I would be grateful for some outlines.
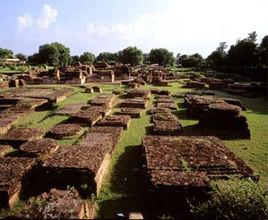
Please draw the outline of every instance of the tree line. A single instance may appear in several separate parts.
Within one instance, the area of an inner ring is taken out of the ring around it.
[[[27,60],[29,64],[44,64],[52,66],[65,66],[73,63],[77,61],[90,64],[98,61],[119,62],[136,66],[142,64],[158,64],[162,66],[175,66],[199,69],[209,68],[225,72],[230,72],[246,74],[250,74],[258,72],[258,74],[268,73],[268,35],[263,37],[260,44],[256,44],[257,36],[256,32],[251,32],[246,38],[237,40],[235,44],[230,46],[228,50],[226,42],[221,42],[219,45],[207,58],[203,58],[199,53],[189,55],[185,54],[178,54],[174,57],[173,53],[164,48],[158,48],[152,49],[149,53],[145,54],[138,47],[128,47],[115,53],[109,52],[102,52],[96,56],[93,53],[85,52],[79,56],[77,55],[71,56],[69,48],[60,43],[56,42],[45,44],[40,46],[38,52],[28,57],[20,53],[20,54],[13,55],[12,50],[0,48],[0,58],[9,58],[16,57],[26,61]]]

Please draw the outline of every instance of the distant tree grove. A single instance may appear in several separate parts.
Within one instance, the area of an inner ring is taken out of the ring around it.
[[[26,55],[19,53],[14,56],[13,51],[4,48],[0,48],[0,59],[11,58],[18,58],[31,64],[44,64],[52,66],[65,66],[78,61],[87,64],[93,64],[94,62],[105,61],[109,63],[113,63],[118,62],[135,66],[143,64],[157,64],[161,66],[173,66],[174,64],[180,67],[199,69],[210,68],[218,71],[240,73],[238,74],[252,75],[257,74],[261,77],[268,75],[268,35],[264,36],[259,44],[256,43],[257,36],[256,32],[251,32],[246,38],[237,40],[236,44],[230,45],[228,51],[226,42],[221,42],[217,48],[209,54],[208,58],[203,58],[200,54],[196,53],[191,55],[178,53],[176,57],[174,57],[173,53],[164,48],[157,48],[153,49],[148,53],[143,53],[142,50],[134,46],[130,46],[118,52],[101,52],[96,56],[90,52],[85,52],[79,56],[79,55],[70,56],[70,49],[62,44],[57,42],[41,45],[38,52],[27,57]]]

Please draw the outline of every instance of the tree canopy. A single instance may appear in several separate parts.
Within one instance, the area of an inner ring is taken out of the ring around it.
[[[94,54],[89,52],[84,52],[80,57],[80,62],[90,64],[94,63],[95,59],[96,59]]]
[[[226,42],[220,42],[218,48],[209,55],[206,60],[207,60],[207,64],[208,66],[213,68],[217,70],[224,70],[226,68],[227,62],[227,54],[225,50],[227,47]]]
[[[21,53],[19,53],[14,56],[22,61],[27,61],[27,59],[28,59],[26,55]]]
[[[149,56],[148,58],[151,64],[157,63],[158,64],[161,66],[165,66],[169,65],[172,66],[174,64],[175,60],[175,59],[172,52],[170,52],[166,49],[164,48],[160,48],[158,49],[152,49],[149,54]]]
[[[178,63],[183,67],[200,68],[205,66],[205,61],[201,55],[197,53],[196,54],[188,55],[185,54],[178,57],[177,56],[178,62],[176,63]]]
[[[116,53],[108,52],[101,52],[96,58],[97,61],[101,61],[112,62],[116,62],[118,58],[117,54]]]
[[[175,61],[177,66],[196,68],[212,68],[220,71],[251,75],[253,78],[254,76],[266,78],[268,71],[268,35],[264,36],[259,44],[257,42],[257,34],[255,31],[248,34],[246,38],[237,40],[235,44],[231,45],[228,50],[226,42],[220,42],[218,47],[205,59],[197,53],[191,55],[178,53],[175,59],[173,53],[164,48],[159,48],[153,49],[148,53],[143,53],[141,50],[134,46],[125,48],[117,53],[109,52],[100,52],[95,59],[95,55],[89,52],[84,52],[81,56],[76,55],[71,57],[69,48],[57,42],[41,45],[38,52],[28,57],[28,64],[44,64],[52,66],[64,66],[77,61],[85,63],[94,63],[95,61],[120,62],[134,66],[138,65],[142,63],[149,64],[157,63],[162,66],[173,65]],[[13,51],[9,49],[0,48],[0,58],[14,58]],[[21,53],[14,55],[21,60],[27,61],[27,57]]]
[[[0,59],[13,58],[13,51],[8,49],[0,48]]]
[[[268,66],[268,35],[264,36],[260,44],[259,49],[259,61],[260,61],[259,65],[267,68]]]
[[[50,44],[45,44],[40,46],[39,48],[39,52],[34,54],[28,58],[30,63],[43,64],[49,65],[52,66],[64,66],[68,65],[71,59],[70,53],[70,49],[61,44],[57,42],[54,42]]]
[[[228,64],[231,70],[235,72],[241,73],[245,72],[247,73],[252,71],[256,67],[258,60],[257,53],[258,55],[258,47],[256,43],[256,32],[251,32],[247,38],[240,40],[237,41],[235,45],[231,45],[231,46],[228,52]]]
[[[133,66],[135,66],[141,63],[143,59],[143,54],[141,50],[134,46],[135,47],[128,47],[124,49],[123,50],[118,52],[118,61],[123,63],[125,64],[129,64]]]

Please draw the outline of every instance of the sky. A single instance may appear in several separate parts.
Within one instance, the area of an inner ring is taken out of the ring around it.
[[[105,51],[116,52],[128,46],[136,46],[147,53],[153,48],[166,48],[174,53],[191,54],[198,52],[205,57],[211,53],[218,46],[219,42],[226,41],[228,45],[234,44],[239,38],[245,38],[251,31],[256,31],[258,35],[258,43],[268,32],[268,0],[134,0],[36,0],[0,0],[0,47],[12,49],[16,54],[20,52],[29,55],[37,52],[40,45],[57,41],[69,47],[72,55],[79,55],[86,51],[96,54]]]

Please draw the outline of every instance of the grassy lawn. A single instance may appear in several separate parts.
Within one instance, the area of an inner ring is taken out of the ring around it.
[[[240,157],[249,165],[255,170],[256,174],[260,174],[260,181],[268,186],[268,140],[267,136],[268,132],[268,101],[264,98],[246,98],[238,96],[231,95],[223,92],[214,91],[218,96],[234,98],[240,99],[242,103],[246,108],[247,110],[242,113],[247,117],[251,133],[251,139],[249,140],[240,139],[236,140],[224,140],[225,144],[237,155]],[[198,124],[198,120],[188,119],[185,113],[185,109],[182,107],[183,99],[181,98],[174,98],[178,105],[179,118],[184,128],[185,127],[193,125]],[[174,94],[183,94],[186,92],[190,92],[195,90],[182,88],[180,83],[173,83],[168,87],[155,87],[161,89],[166,89],[170,91]],[[148,89],[152,86],[146,85],[145,88]]]
[[[142,148],[141,147],[142,139],[146,133],[146,129],[150,126],[150,116],[145,109],[140,119],[132,119],[128,130],[124,131],[120,141],[113,156],[109,171],[102,188],[102,190],[97,200],[98,206],[98,216],[102,218],[115,218],[115,211],[128,212],[136,209],[139,210],[142,208],[143,200],[142,195],[144,192],[144,179],[142,174],[143,166]],[[153,96],[149,103],[148,110],[152,106]]]
[[[120,212],[127,213],[131,211],[141,211],[145,204],[143,196],[145,181],[143,177],[143,165],[144,159],[141,145],[141,141],[146,132],[147,127],[150,126],[150,115],[144,111],[141,118],[131,120],[129,129],[123,132],[121,139],[112,158],[108,174],[105,179],[101,192],[96,201],[98,205],[98,216],[102,218],[115,217],[115,214]],[[263,98],[257,98],[253,99],[234,96],[221,92],[214,92],[220,96],[238,98],[244,104],[247,109],[243,114],[247,117],[251,132],[251,140],[238,139],[232,140],[224,140],[225,144],[238,156],[242,158],[248,165],[254,169],[255,173],[260,175],[260,181],[268,186],[268,140],[267,136],[268,132],[268,108],[267,101]],[[193,91],[192,89],[184,89],[179,82],[175,82],[166,87],[157,87],[146,85],[141,88],[146,89],[155,88],[168,90],[175,94],[179,95],[174,99],[177,104],[178,108],[174,113],[178,116],[186,132],[190,131],[194,134],[200,132],[194,128],[198,121],[187,117],[186,112],[182,105],[183,99],[180,95]],[[38,127],[48,130],[68,117],[54,115],[52,111],[42,111],[40,112],[34,112],[20,119],[14,126],[17,127],[21,126]],[[62,107],[68,104],[75,103],[87,103],[88,100],[93,99],[96,93],[90,94],[84,93],[82,88],[77,87],[73,87],[75,92],[65,100],[59,103],[57,107]],[[121,85],[110,84],[100,85],[104,92],[111,92],[114,90],[119,90],[123,88]],[[59,141],[60,144],[72,144],[79,140],[79,136]],[[152,106],[153,96],[149,102]]]
[[[98,200],[99,209],[98,216],[102,218],[114,218],[116,213],[127,213],[131,211],[142,211],[144,204],[144,199],[140,196],[144,189],[142,184],[144,184],[139,172],[142,168],[143,157],[140,147],[142,137],[147,133],[145,129],[150,123],[150,115],[143,115],[141,119],[135,119],[131,121],[131,125],[129,129],[125,131],[114,155],[110,169],[109,175],[107,177]],[[268,127],[268,113],[267,100],[262,98],[254,99],[246,98],[235,96],[230,96],[229,94],[215,91],[218,96],[239,98],[248,110],[242,113],[247,117],[251,132],[251,140],[238,139],[232,140],[224,140],[225,144],[238,156],[242,158],[248,165],[254,169],[255,173],[260,175],[260,182],[268,186],[268,141],[267,137]],[[179,118],[184,128],[190,130],[193,135],[199,132],[193,128],[199,121],[188,118],[185,110],[182,106],[183,98],[173,98],[178,105],[178,109],[175,113]],[[167,87],[156,87],[148,85],[143,86],[143,89],[155,88],[168,90],[174,94],[181,95],[195,90],[183,88],[181,84],[176,82]]]

